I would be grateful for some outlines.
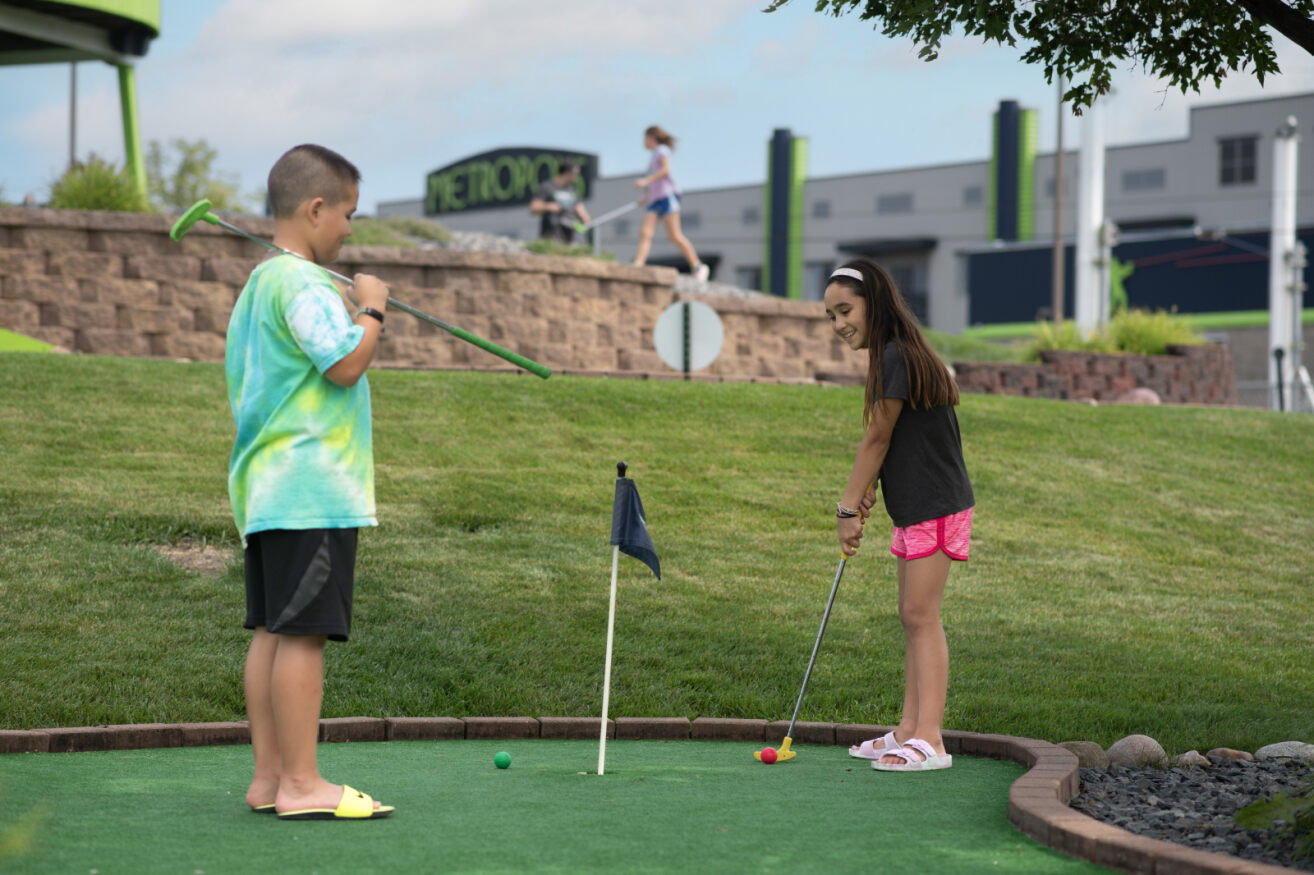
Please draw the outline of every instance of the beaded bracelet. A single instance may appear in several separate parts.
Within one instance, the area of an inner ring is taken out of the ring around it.
[[[859,510],[846,507],[840,502],[836,502],[836,514],[837,518],[845,519],[859,516],[860,512]]]

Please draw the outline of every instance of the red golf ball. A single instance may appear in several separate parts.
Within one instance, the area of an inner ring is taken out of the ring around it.
[[[761,752],[761,761],[765,764],[772,764],[776,762],[777,758],[777,752],[774,748],[766,747]]]

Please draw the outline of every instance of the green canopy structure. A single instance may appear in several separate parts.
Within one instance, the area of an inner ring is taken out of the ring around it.
[[[147,52],[151,41],[159,35],[161,0],[0,0],[0,65],[18,65],[98,60],[116,66],[119,76],[126,166],[144,197],[147,191],[138,120],[135,87],[134,66]]]

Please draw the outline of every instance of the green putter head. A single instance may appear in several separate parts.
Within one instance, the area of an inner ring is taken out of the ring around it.
[[[201,199],[190,207],[175,223],[170,232],[171,239],[177,242],[188,232],[197,221],[204,221],[214,224],[218,224],[218,219],[210,211],[212,205],[209,199]]]

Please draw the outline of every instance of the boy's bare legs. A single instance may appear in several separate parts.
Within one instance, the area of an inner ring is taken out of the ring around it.
[[[256,630],[248,654],[244,677],[256,772],[245,799],[253,806],[276,802],[278,810],[286,811],[310,808],[336,808],[341,800],[342,788],[321,778],[316,758],[322,697],[324,636],[274,635],[262,627]]]
[[[658,218],[655,212],[645,211],[639,231],[639,236],[634,263],[637,267],[645,265],[658,222]]]
[[[683,235],[679,212],[671,212],[664,217],[663,221],[669,239],[680,251],[687,261],[691,269],[695,268],[701,263],[693,246],[687,238]]]
[[[341,788],[326,781],[320,776],[317,765],[317,744],[322,698],[324,636],[280,635],[272,668],[271,688],[278,747],[281,755],[281,773],[276,802],[279,810],[286,811],[308,808],[336,808],[341,796]]]
[[[270,685],[275,655],[277,651],[279,637],[268,632],[265,627],[257,627],[249,648],[244,671],[244,685],[255,765],[254,777],[246,795],[246,802],[253,807],[273,803],[278,792],[281,762],[277,738]]]
[[[948,658],[947,645],[940,617],[940,607],[951,564],[949,557],[940,550],[933,555],[912,561],[900,559],[900,596],[899,613],[905,636],[906,663],[905,711],[895,737],[903,736],[902,741],[917,738],[924,740],[941,756],[945,755],[942,732],[948,675]],[[901,757],[881,757],[882,763],[897,764],[903,762]]]

